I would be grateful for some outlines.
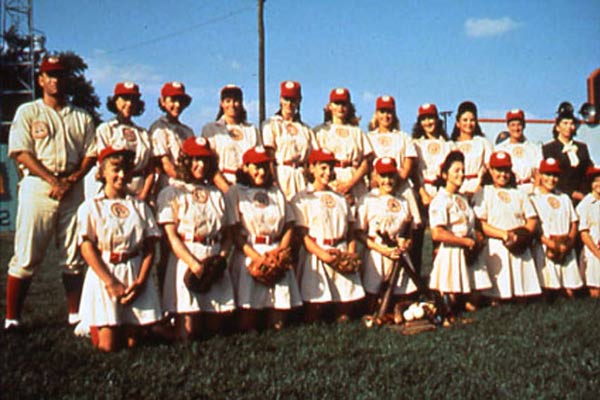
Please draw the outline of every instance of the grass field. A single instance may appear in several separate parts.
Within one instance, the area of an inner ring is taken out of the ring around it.
[[[96,352],[87,340],[76,338],[66,323],[65,304],[59,272],[53,265],[51,255],[32,285],[24,313],[25,331],[21,333],[0,333],[0,399],[42,398],[53,399],[110,398],[149,399],[247,398],[384,399],[390,398],[523,399],[598,399],[600,392],[600,302],[583,297],[573,301],[559,300],[554,303],[514,304],[484,309],[469,315],[473,322],[414,336],[403,336],[386,328],[366,329],[357,321],[341,325],[292,326],[281,332],[235,335],[186,344],[145,344],[133,350],[106,355]],[[0,238],[0,262],[4,269],[12,252],[12,238]],[[3,318],[5,270],[0,274],[1,306]]]

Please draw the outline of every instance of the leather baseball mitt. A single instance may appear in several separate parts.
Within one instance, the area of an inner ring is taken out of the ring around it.
[[[291,256],[291,248],[286,248],[284,249],[276,248],[265,253],[263,261],[252,261],[248,267],[248,271],[255,280],[266,286],[272,286],[283,278],[287,270],[293,269],[293,264]]]
[[[509,240],[504,242],[505,247],[514,255],[520,255],[524,253],[528,249],[531,244],[533,237],[532,233],[527,229],[523,226],[512,229],[511,232],[514,233],[515,239],[513,240]]]
[[[328,264],[337,271],[341,273],[346,274],[354,273],[359,271],[361,267],[361,259],[357,254],[338,250],[339,249],[330,249],[326,250],[335,257],[334,261],[332,263]]]
[[[571,250],[571,246],[570,241],[568,235],[550,235],[550,239],[554,240],[555,244],[553,248],[546,246],[546,256],[555,263],[559,264],[563,264],[562,263]]]
[[[195,274],[188,268],[184,275],[184,283],[190,291],[198,293],[205,293],[209,291],[213,283],[222,278],[224,272],[227,267],[227,263],[225,258],[219,255],[214,255],[205,258],[199,262],[203,265],[203,271],[199,276]]]

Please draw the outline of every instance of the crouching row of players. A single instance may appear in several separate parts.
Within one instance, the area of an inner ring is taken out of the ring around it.
[[[78,234],[82,254],[90,267],[86,276],[80,306],[81,323],[77,330],[91,332],[92,341],[100,350],[111,351],[134,342],[140,326],[150,326],[164,319],[165,312],[174,323],[165,329],[179,339],[194,338],[201,332],[219,333],[234,313],[238,329],[246,332],[263,325],[280,330],[291,313],[303,307],[303,318],[308,323],[329,317],[343,321],[354,315],[365,299],[371,313],[376,304],[375,299],[395,260],[410,247],[413,215],[406,201],[397,194],[400,184],[394,159],[384,158],[375,161],[375,188],[351,208],[344,197],[330,189],[336,160],[331,152],[316,149],[310,154],[308,173],[310,184],[288,203],[274,181],[272,156],[261,147],[250,148],[243,156],[244,165],[237,173],[237,183],[224,195],[211,184],[216,168],[216,159],[204,138],[188,138],[183,144],[177,179],[160,192],[155,213],[144,203],[127,194],[127,183],[133,169],[133,153],[107,146],[99,155],[98,179],[103,183],[103,191],[79,207]],[[433,239],[441,243],[431,272],[430,287],[461,301],[460,296],[483,292],[496,298],[541,294],[540,286],[576,288],[583,284],[571,251],[564,262],[551,263],[543,250],[572,246],[576,232],[576,217],[569,200],[554,192],[557,171],[544,169],[552,163],[541,164],[542,184],[538,198],[531,201],[522,192],[510,188],[510,155],[496,152],[490,161],[492,183],[474,197],[474,208],[457,192],[464,179],[464,156],[459,152],[450,152],[441,169],[442,187],[430,206],[429,216]],[[600,287],[599,213],[600,201],[600,169],[593,169],[592,193],[580,204],[581,226],[588,268],[596,274],[587,278],[590,286]],[[274,285],[266,285],[253,278],[248,268],[251,263],[262,263],[268,250],[293,248],[297,267],[287,270]],[[537,270],[529,248],[517,255],[508,251],[504,245],[516,240],[511,229],[521,225],[534,232],[538,214],[542,220],[541,266]],[[203,260],[216,254],[229,261],[226,272],[203,293],[188,290],[184,277],[187,271],[203,276]],[[161,299],[151,271],[156,240],[164,235],[171,247]],[[341,273],[332,267],[337,251],[357,252],[357,239],[363,243],[362,272]],[[479,246],[474,231],[477,214],[489,244],[473,262],[465,255]],[[406,274],[401,274],[394,292],[398,296],[414,294],[416,287]],[[567,222],[551,222],[566,211]],[[563,233],[565,225],[568,240],[553,238]]]

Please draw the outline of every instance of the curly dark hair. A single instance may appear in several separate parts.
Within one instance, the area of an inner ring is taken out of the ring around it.
[[[486,170],[486,171],[483,176],[481,181],[481,185],[482,187],[486,185],[493,185],[494,183],[491,175],[490,170]],[[517,182],[515,173],[514,173],[511,168],[510,172],[510,176],[509,181],[506,187],[512,188],[516,188],[517,186]],[[495,169],[492,167],[490,167],[490,169]]]
[[[180,99],[181,108],[181,112],[187,108],[191,102],[191,98],[184,96],[173,96],[175,97],[179,97]],[[162,97],[159,97],[157,101],[159,109],[164,112],[166,113],[168,111],[162,106],[161,101]],[[169,97],[174,98],[170,96],[165,96],[165,99]]]
[[[419,116],[413,127],[412,132],[412,137],[416,139],[427,136],[424,130],[421,125],[421,121],[428,116]],[[443,122],[438,116],[436,119],[434,135],[438,138],[442,138],[447,141],[449,140],[446,130],[444,128]]]
[[[208,185],[212,184],[214,176],[218,168],[216,157],[204,156],[206,157],[198,157],[190,156],[182,152],[179,155],[178,161],[175,167],[176,171],[177,179],[189,183],[203,183]],[[204,176],[200,182],[195,178],[193,176],[191,172],[191,166],[194,159],[195,158],[202,160],[206,168]]]
[[[438,187],[442,187],[446,185],[446,179],[443,178],[443,174],[448,172],[453,163],[460,162],[464,164],[465,160],[464,154],[458,150],[453,150],[448,153],[444,161],[440,167],[440,174],[434,183],[434,185]]]
[[[344,123],[350,125],[355,126],[359,126],[360,119],[356,115],[356,110],[355,106],[352,102],[348,102],[348,109]],[[324,123],[332,123],[332,114],[329,108],[329,103],[324,109]]]
[[[480,136],[485,137],[479,124],[478,119],[477,110],[473,102],[464,102],[459,105],[458,110],[456,114],[456,121],[458,122],[461,116],[467,112],[473,113],[476,121],[475,126],[473,133],[473,137],[476,136]],[[456,141],[460,135],[460,131],[455,123],[451,136],[451,140]],[[471,106],[465,106],[466,104]]]
[[[241,166],[236,172],[236,183],[241,184],[245,186],[252,187],[256,187],[253,181],[249,175],[245,172]],[[267,165],[265,169],[265,177],[264,184],[260,187],[268,188],[272,187],[275,183],[274,178],[272,173],[272,169],[270,165]],[[261,165],[259,164],[253,164],[256,165]],[[269,164],[268,162],[264,164]]]
[[[131,96],[133,108],[132,116],[138,116],[143,114],[145,110],[145,102],[141,98],[136,96]],[[115,114],[120,114],[116,106],[116,101],[118,97],[126,98],[123,96],[108,96],[107,99],[106,106],[108,110]]]

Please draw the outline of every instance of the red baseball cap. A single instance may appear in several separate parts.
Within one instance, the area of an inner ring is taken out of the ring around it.
[[[418,117],[427,116],[436,116],[438,115],[438,111],[436,105],[431,103],[425,103],[420,106],[418,110]]]
[[[120,82],[115,85],[114,92],[114,96],[128,95],[140,97],[141,95],[140,90],[139,92],[139,87],[136,83],[132,82]]]
[[[549,158],[545,159],[540,162],[539,171],[540,173],[551,174],[559,174],[561,173],[561,169],[559,164],[557,160],[553,158]]]
[[[330,93],[330,102],[343,103],[348,103],[351,101],[350,94],[349,90],[346,88],[334,88]]]
[[[164,84],[161,90],[161,97],[184,97],[191,101],[191,97],[185,91],[185,86],[183,83],[176,81],[171,81],[173,82],[168,82]]]
[[[185,140],[182,145],[182,149],[183,153],[189,156],[194,157],[211,157],[215,154],[211,151],[209,143],[204,137],[190,137]]]
[[[587,168],[586,173],[586,177],[590,179],[600,175],[600,166],[591,166]]]
[[[374,168],[378,174],[383,175],[381,174],[397,173],[397,166],[396,162],[393,158],[389,157],[381,157],[383,158],[378,158],[375,162]]]
[[[493,153],[492,152],[489,163],[491,167],[495,168],[512,167],[512,162],[510,154],[504,151],[497,151]]]
[[[256,146],[246,151],[243,155],[242,160],[244,164],[259,164],[274,161],[273,157],[266,150],[263,146]]]
[[[395,110],[396,107],[395,103],[395,99],[391,96],[387,95],[385,95],[377,98],[376,103],[376,108],[377,110],[384,109],[391,110]]]
[[[313,164],[321,162],[336,162],[336,159],[334,154],[330,151],[326,149],[319,149],[321,148],[312,150],[309,156],[308,160],[309,164]]]
[[[299,82],[293,81],[288,81],[281,82],[280,87],[280,97],[292,98],[297,100],[301,98],[301,86]]]
[[[513,110],[509,110],[506,114],[506,121],[509,122],[512,120],[519,120],[524,121],[525,119],[525,115],[523,110],[519,109],[511,109]]]
[[[241,100],[243,99],[243,94],[242,89],[238,86],[233,84],[230,84],[226,85],[221,89],[220,98],[223,99],[227,97],[231,97],[238,98]]]
[[[53,71],[64,71],[65,67],[60,58],[55,56],[50,56],[45,58],[44,58],[42,62],[40,67],[39,72],[42,73]]]
[[[122,154],[127,155],[131,157],[135,157],[135,152],[126,148],[119,146],[115,145],[113,146],[108,146],[101,150],[97,158],[98,164],[101,164],[107,157],[118,154]]]

